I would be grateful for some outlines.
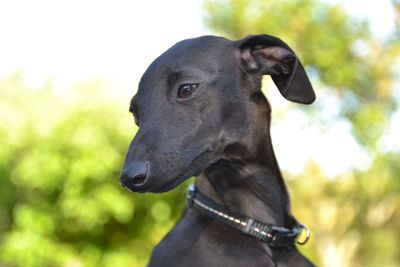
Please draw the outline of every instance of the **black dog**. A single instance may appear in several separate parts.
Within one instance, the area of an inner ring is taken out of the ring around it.
[[[268,35],[252,35],[236,41],[214,36],[207,36],[181,41],[165,52],[150,65],[140,81],[138,92],[131,102],[130,111],[134,114],[139,130],[129,148],[120,179],[121,184],[135,192],[163,192],[171,190],[190,177],[197,176],[196,187],[189,192],[188,206],[178,223],[154,249],[149,266],[313,266],[294,246],[299,233],[306,227],[298,223],[291,215],[289,197],[274,154],[270,136],[270,105],[260,90],[262,76],[269,74],[285,99],[307,105],[314,101],[315,95],[304,69],[293,51],[281,39]]]

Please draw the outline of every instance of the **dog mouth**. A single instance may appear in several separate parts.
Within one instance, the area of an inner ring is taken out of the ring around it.
[[[133,182],[130,184],[134,187],[140,187],[144,185],[146,181],[146,176],[137,176],[134,182]]]
[[[167,192],[175,188],[192,176],[196,175],[198,174],[195,174],[191,175],[187,176],[189,177],[181,176],[159,186],[153,189],[148,190],[148,192],[155,193],[162,193]]]
[[[138,179],[138,181],[132,182],[128,184],[127,184],[120,183],[123,187],[128,189],[130,191],[136,193],[143,193],[148,192],[148,186],[146,177],[142,177],[144,178]]]
[[[139,191],[141,192],[163,193],[171,190],[175,188],[190,177],[199,175],[202,171],[212,164],[208,158],[211,154],[212,150],[207,149],[195,157],[190,163],[187,168],[186,168],[177,176],[175,178],[153,188],[147,187],[145,181],[143,186],[143,190]]]

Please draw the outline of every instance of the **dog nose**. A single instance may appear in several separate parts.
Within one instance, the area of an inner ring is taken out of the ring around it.
[[[135,190],[141,187],[145,184],[148,172],[148,167],[149,163],[148,162],[138,161],[133,161],[123,168],[122,173],[121,171],[120,184],[125,187],[126,187],[132,191],[137,191]]]

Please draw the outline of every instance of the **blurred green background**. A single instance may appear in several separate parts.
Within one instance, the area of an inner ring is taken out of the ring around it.
[[[60,93],[50,82],[32,90],[24,81],[24,73],[18,72],[0,80],[0,266],[144,266],[153,247],[173,225],[183,208],[187,182],[171,192],[159,195],[130,193],[119,186],[118,177],[129,142],[137,130],[128,111],[129,98],[109,94],[101,80],[77,83],[68,90],[68,94]],[[241,38],[250,33],[267,33],[281,37],[297,52],[311,78],[319,98],[315,105],[304,107],[290,104],[274,113],[274,125],[286,120],[289,112],[297,112],[306,118],[306,124],[316,126],[321,132],[328,131],[333,124],[340,122],[350,125],[351,133],[368,159],[362,168],[353,168],[331,177],[314,161],[310,159],[301,174],[294,174],[283,170],[292,197],[293,211],[296,217],[311,228],[313,235],[309,243],[300,250],[319,266],[400,266],[400,155],[399,136],[392,137],[399,127],[400,74],[400,2],[391,1],[396,17],[394,30],[387,36],[378,38],[371,33],[368,21],[352,18],[341,5],[314,0],[264,1],[225,0],[221,1],[205,1],[203,5],[204,23],[211,32],[231,38]],[[334,112],[321,112],[325,106],[331,106]],[[343,145],[343,154],[353,153]],[[268,96],[273,89],[264,91]],[[341,146],[341,140],[337,140],[337,146]]]

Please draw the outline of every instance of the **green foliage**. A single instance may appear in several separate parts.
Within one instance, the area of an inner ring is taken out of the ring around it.
[[[25,86],[19,74],[0,83],[1,98],[0,105],[0,262],[8,266],[143,266],[147,261],[152,248],[176,220],[184,203],[184,187],[173,192],[161,195],[156,198],[131,193],[119,186],[118,177],[128,145],[135,131],[133,120],[127,112],[129,100],[120,101],[104,94],[99,83],[79,84],[65,95],[46,88],[39,90],[32,90]]]
[[[386,128],[398,104],[394,99],[395,80],[399,74],[397,62],[400,54],[400,24],[399,1],[392,1],[397,13],[397,27],[393,35],[383,40],[377,40],[370,34],[367,21],[354,20],[339,6],[316,0],[269,1],[261,0],[249,1],[239,0],[214,1],[210,0],[205,3],[207,25],[217,33],[232,38],[237,39],[249,34],[267,33],[281,37],[298,53],[310,76],[318,95],[321,95],[327,99],[318,99],[315,104],[306,109],[313,124],[320,123],[322,129],[329,129],[329,125],[338,120],[344,120],[351,123],[354,136],[370,158],[371,165],[363,167],[363,171],[353,170],[334,178],[326,176],[323,171],[314,163],[310,163],[303,175],[296,177],[286,174],[293,201],[293,209],[298,218],[310,225],[314,234],[310,244],[301,250],[320,266],[398,266],[400,262],[400,248],[397,244],[399,236],[400,222],[400,181],[398,177],[400,172],[399,151],[388,152],[382,149],[379,144],[385,137]],[[341,104],[336,107],[335,115],[328,116],[323,112],[325,107],[331,105],[330,101]],[[352,153],[344,148],[344,153]]]

